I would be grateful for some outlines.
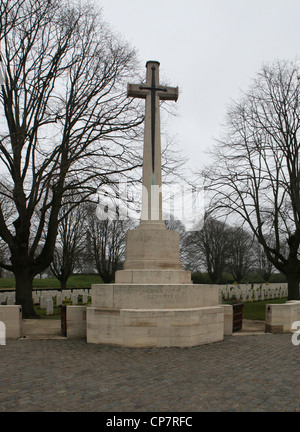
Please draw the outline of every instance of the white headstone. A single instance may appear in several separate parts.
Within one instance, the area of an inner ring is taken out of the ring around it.
[[[71,300],[73,305],[76,305],[78,302],[78,295],[76,293],[72,293],[71,296]]]
[[[56,296],[56,306],[61,306],[62,304],[62,294],[58,293]]]
[[[53,302],[52,298],[48,298],[46,301],[46,315],[52,315],[53,313]]]
[[[10,294],[9,295],[7,298],[7,305],[14,305],[15,301],[13,296],[14,295]]]
[[[222,304],[223,298],[222,290],[219,289],[219,304]]]
[[[34,304],[39,304],[39,296],[35,293],[34,292],[33,297]]]
[[[42,309],[46,308],[46,300],[47,300],[45,295],[43,293],[40,297],[40,308]]]

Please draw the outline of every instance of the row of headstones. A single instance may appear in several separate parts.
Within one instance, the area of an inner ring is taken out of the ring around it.
[[[15,292],[0,292],[0,304],[5,303],[5,301],[7,305],[14,305],[15,303]]]
[[[82,304],[86,304],[88,301],[88,292],[84,291],[76,292],[72,292],[69,290],[64,290],[61,292],[54,293],[50,291],[46,292],[37,293],[33,293],[34,304],[39,304],[41,309],[46,309],[46,315],[52,315],[54,306],[54,297],[55,299],[56,306],[62,306],[64,300],[67,299],[72,301],[72,305],[78,305],[78,298],[80,294],[82,297]]]
[[[82,304],[86,304],[88,302],[89,290],[87,289],[79,289],[77,290],[61,290],[63,291],[49,290],[33,291],[33,300],[35,305],[39,304],[41,309],[46,309],[46,314],[49,315],[53,314],[54,302],[54,297],[55,299],[56,306],[61,306],[66,298],[71,301],[73,306],[78,304],[78,297],[82,295]],[[0,292],[0,304],[4,302],[8,305],[15,305],[15,291],[11,292]]]
[[[226,300],[234,298],[238,301],[248,302],[261,300],[265,300],[277,298],[287,297],[288,293],[287,284],[263,284],[259,285],[256,284],[252,285],[243,285],[237,286],[233,285],[225,285],[219,287],[219,292],[220,300]]]

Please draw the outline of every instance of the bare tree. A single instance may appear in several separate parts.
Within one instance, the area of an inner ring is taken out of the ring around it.
[[[237,283],[241,283],[242,279],[252,270],[255,262],[255,256],[253,246],[253,236],[242,227],[238,226],[228,227],[229,238],[227,261],[227,267],[229,271],[232,275]]]
[[[2,88],[0,102],[3,108],[1,115],[0,154],[1,173],[0,182],[6,189],[1,188],[0,225],[0,236],[7,244],[11,255],[10,262],[1,262],[1,267],[13,271],[16,282],[16,302],[22,306],[23,317],[35,317],[32,301],[32,282],[34,277],[49,266],[53,258],[62,200],[75,195],[68,192],[73,189],[85,199],[94,192],[101,182],[113,181],[116,174],[129,172],[142,164],[134,144],[125,147],[125,142],[137,134],[135,126],[141,124],[143,118],[136,109],[136,103],[126,97],[126,83],[133,78],[136,67],[136,53],[113,35],[102,20],[100,15],[92,6],[56,0],[0,0],[0,39],[6,78]],[[5,217],[5,205],[13,206],[13,211],[9,218]],[[34,218],[36,223],[34,233],[32,227]]]
[[[268,260],[263,248],[258,242],[255,246],[256,257],[257,269],[262,278],[263,278],[264,282],[269,282],[274,268],[273,264]]]
[[[98,272],[104,283],[114,282],[116,270],[120,269],[125,257],[125,246],[126,234],[128,230],[133,228],[133,222],[129,219],[109,219],[109,218],[101,220],[97,218],[94,206],[90,206],[90,210],[88,219],[88,230],[91,241],[91,254]]]
[[[60,222],[58,226],[58,232],[56,245],[53,260],[50,266],[50,270],[59,281],[60,281],[61,289],[66,289],[66,285],[69,278],[77,265],[80,265],[81,259],[81,254],[83,253],[86,246],[86,213],[83,205],[75,206],[68,204],[62,206],[60,214]]]
[[[200,270],[201,266],[205,268],[209,276],[212,283],[222,282],[222,275],[226,265],[228,253],[228,247],[230,239],[228,227],[226,223],[215,219],[210,216],[205,219],[203,228],[199,231],[189,232],[186,236],[184,243],[184,248],[186,256],[185,260],[189,262],[189,266],[192,271]]]
[[[299,90],[299,68],[297,62],[277,61],[273,65],[263,67],[252,84],[249,91],[229,108],[224,136],[213,152],[213,164],[202,173],[206,179],[207,195],[210,190],[212,208],[222,210],[228,214],[233,214],[246,223],[262,247],[269,261],[286,276],[288,283],[288,299],[299,299],[300,264],[299,255],[300,233],[300,189],[299,136],[300,120]]]

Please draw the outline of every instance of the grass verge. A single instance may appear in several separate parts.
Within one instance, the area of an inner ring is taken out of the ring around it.
[[[275,299],[271,299],[262,301],[250,302],[246,302],[244,303],[243,312],[243,317],[244,319],[255,320],[260,320],[264,321],[265,319],[266,305],[269,304],[281,304],[286,302],[288,298],[279,298]]]

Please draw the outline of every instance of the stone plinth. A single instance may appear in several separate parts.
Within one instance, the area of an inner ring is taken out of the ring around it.
[[[126,257],[124,265],[124,270],[117,271],[115,277],[116,284],[192,284],[191,275],[189,271],[182,270],[182,264],[180,260],[180,240],[179,233],[175,231],[167,230],[164,223],[157,223],[158,227],[153,228],[153,223],[143,222],[137,230],[128,231],[126,239]]]
[[[153,223],[144,222],[139,229],[129,232],[127,236],[126,251],[126,257],[123,270],[116,272],[116,283],[93,285],[91,291],[92,303],[91,307],[87,307],[86,326],[88,343],[109,344],[131,347],[188,347],[222,340],[224,336],[224,308],[219,305],[219,286],[205,285],[194,285],[191,280],[191,273],[183,270],[180,260],[180,251],[179,234],[174,231],[167,230],[163,224],[159,224],[159,228],[153,228]]]
[[[180,238],[178,232],[166,229],[165,225],[160,229],[146,229],[150,224],[144,223],[141,228],[127,232],[126,241],[126,257],[124,265],[124,270],[133,269],[155,269],[153,270],[167,269],[182,270],[182,264],[180,260]]]
[[[91,294],[93,307],[113,309],[162,309],[176,309],[200,307],[219,306],[218,299],[218,288],[212,285],[176,284],[165,285],[149,284],[98,284],[92,285]]]
[[[87,342],[102,344],[110,344],[129,347],[146,347],[150,348],[161,347],[189,347],[222,340],[224,333],[224,311],[222,307],[214,307],[187,308],[181,309],[154,309],[150,310],[136,309],[113,309],[87,308]]]
[[[224,308],[218,305],[218,287],[209,285],[177,284],[105,284],[101,285],[93,285],[91,290],[92,306],[87,308],[87,343],[110,344],[131,347],[188,347],[223,340],[224,334]]]

